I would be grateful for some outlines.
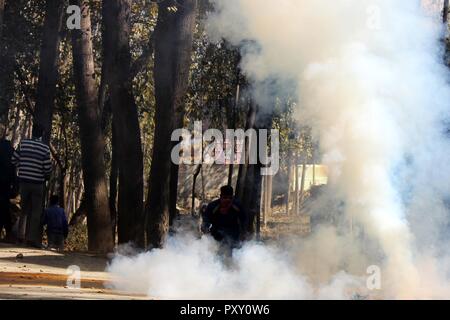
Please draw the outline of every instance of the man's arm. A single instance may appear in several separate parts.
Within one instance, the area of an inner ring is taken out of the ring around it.
[[[43,169],[45,177],[48,179],[52,170],[52,164],[50,155],[50,151],[49,148],[44,159],[43,164]]]
[[[21,144],[19,144],[18,148],[15,150],[14,151],[12,156],[11,159],[12,164],[17,168],[20,162],[20,150]]]
[[[68,223],[65,212],[64,211],[63,209],[63,230],[64,238],[67,238],[68,234]]]
[[[203,211],[202,218],[202,224],[201,228],[203,233],[209,232],[212,222],[212,216],[214,208],[215,207],[214,202],[213,202],[209,204],[204,212]]]

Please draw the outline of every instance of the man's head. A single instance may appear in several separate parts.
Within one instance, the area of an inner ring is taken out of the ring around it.
[[[226,186],[221,187],[220,192],[220,212],[223,214],[227,214],[233,202],[234,191],[232,187],[228,185]]]
[[[228,185],[226,186],[221,187],[220,192],[220,199],[224,201],[230,201],[233,199],[234,193],[234,188]]]
[[[33,127],[32,134],[32,138],[35,139],[41,139],[43,136],[44,131],[42,127],[38,124],[34,124]]]
[[[52,206],[59,205],[59,196],[57,195],[52,195],[50,198],[50,205]]]

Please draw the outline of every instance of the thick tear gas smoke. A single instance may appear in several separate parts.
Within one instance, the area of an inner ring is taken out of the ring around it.
[[[325,194],[314,203],[315,210],[329,210],[328,214],[342,214],[343,221],[352,221],[352,228],[323,227],[316,229],[308,239],[294,239],[282,243],[267,245],[249,243],[233,254],[233,268],[227,268],[213,255],[215,244],[205,238],[198,240],[184,236],[171,238],[166,248],[139,255],[133,258],[117,257],[108,269],[113,273],[128,280],[120,289],[138,289],[152,296],[171,298],[349,298],[351,288],[367,286],[364,276],[370,264],[381,268],[381,298],[450,298],[450,286],[448,279],[450,256],[449,247],[450,144],[448,134],[450,102],[449,72],[442,62],[443,53],[439,41],[444,33],[438,19],[426,13],[420,1],[400,0],[336,0],[332,5],[326,0],[213,0],[216,11],[208,17],[208,31],[212,39],[223,39],[242,48],[242,70],[253,85],[253,97],[263,108],[270,108],[275,96],[294,92],[297,98],[296,118],[299,122],[312,128],[314,137],[320,144],[323,161],[330,169],[329,185]],[[325,204],[341,202],[343,206]]]

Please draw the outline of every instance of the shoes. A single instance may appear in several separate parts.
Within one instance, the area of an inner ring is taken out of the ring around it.
[[[40,249],[44,248],[43,247],[42,244],[39,244],[35,242],[31,241],[26,241],[26,245],[29,247]]]
[[[13,238],[12,236],[7,236],[9,235],[5,236],[2,240],[1,238],[0,242],[10,244],[15,244],[16,242]]]

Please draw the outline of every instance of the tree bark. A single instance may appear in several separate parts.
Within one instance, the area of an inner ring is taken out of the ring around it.
[[[450,1],[448,0],[444,0],[443,17],[443,23],[446,24],[448,23],[449,7],[449,3]]]
[[[286,214],[289,215],[290,213],[290,204],[291,186],[292,166],[292,150],[290,146],[288,146],[287,161],[287,184],[286,201]]]
[[[305,156],[302,163],[302,172],[300,190],[300,204],[302,204],[304,198],[306,177],[307,164],[306,163],[306,156]]]
[[[115,241],[117,225],[117,188],[119,168],[117,150],[117,141],[116,132],[114,124],[112,124],[112,139],[111,144],[112,148],[111,161],[110,175],[109,186],[109,203],[111,214],[111,220],[113,240]]]
[[[236,130],[236,116],[239,103],[240,95],[239,73],[239,71],[238,70],[237,77],[237,81],[235,98],[232,107],[232,111],[230,117],[229,124],[229,128]],[[228,180],[228,185],[232,185],[233,181],[234,169],[234,165],[236,154],[236,149],[235,145],[236,141],[231,141],[233,149],[233,156],[229,165]]]
[[[113,247],[113,241],[111,233],[110,214],[107,189],[105,164],[104,159],[105,143],[101,128],[101,118],[98,107],[98,94],[95,79],[94,61],[92,43],[90,11],[88,0],[71,0],[71,4],[81,6],[81,30],[74,30],[72,35],[75,85],[78,105],[78,112],[80,131],[83,174],[85,193],[86,208],[88,213],[88,247],[90,251],[109,252]]]
[[[175,128],[176,122],[174,115],[180,114],[184,107],[184,101],[188,84],[197,4],[197,0],[166,0],[158,4],[159,10],[158,19],[155,31],[155,65],[154,69],[156,106],[154,143],[149,185],[150,185],[146,210],[148,216],[147,237],[149,248],[162,247],[168,232],[169,224],[170,201],[175,201],[170,198],[170,185],[172,165],[171,158],[171,134]],[[176,6],[177,10],[170,10]]]
[[[79,207],[76,210],[70,219],[69,226],[74,226],[81,223],[87,215],[86,208],[86,203],[84,199],[84,197],[81,202]]]
[[[266,181],[266,182],[265,199],[264,217],[263,222],[265,228],[269,217],[272,213],[272,202],[273,182],[273,176],[269,175],[268,175],[264,177]]]
[[[64,1],[58,0],[46,0],[46,14],[42,38],[40,57],[40,64],[37,93],[36,104],[34,114],[34,125],[38,124],[43,128],[44,132],[43,140],[48,144],[50,142],[54,104],[58,74],[58,66],[60,39],[60,32],[61,32],[64,8]]]
[[[171,167],[170,175],[169,206],[169,226],[172,226],[178,214],[177,206],[178,196],[178,187],[179,165],[172,162]],[[184,106],[177,109],[177,113],[174,116],[176,122],[175,124],[175,128],[182,128],[184,123],[184,119],[185,113]],[[177,142],[172,142],[172,148],[176,146]]]
[[[15,58],[14,60],[15,53],[15,49],[7,35],[9,26],[13,24],[15,19],[14,15],[19,8],[10,8],[18,4],[11,2],[7,4],[5,0],[0,0],[0,123],[7,125],[8,123],[8,113],[14,91],[14,80]]]
[[[249,155],[250,149],[249,142],[246,138],[242,146],[245,152],[244,154],[246,158],[245,159],[244,164],[240,164],[239,167],[237,182],[236,187],[236,191],[235,193],[237,198],[243,203],[245,180],[246,178],[249,160]],[[247,114],[246,125],[245,129],[246,131],[251,128],[254,128],[256,120],[256,105],[251,100],[249,104],[249,109]]]
[[[0,39],[2,39],[3,33],[4,14],[5,2],[5,0],[0,0]]]
[[[139,247],[144,247],[143,204],[143,154],[141,146],[141,137],[137,107],[132,90],[130,40],[131,24],[131,0],[103,0],[103,14],[105,26],[104,40],[105,44],[104,53],[110,50],[111,64],[107,66],[107,81],[112,108],[113,120],[117,140],[115,145],[117,149],[119,176],[118,205],[118,243],[134,242]]]
[[[172,163],[170,173],[169,197],[169,226],[172,226],[178,214],[177,208],[178,192],[178,181],[179,169],[179,165]]]
[[[248,216],[247,221],[246,231],[251,237],[255,232],[259,235],[260,231],[261,211],[262,180],[261,169],[262,167],[259,159],[257,164],[252,164],[248,166],[246,175],[245,180],[244,190],[243,201],[242,201],[244,209]],[[257,229],[255,231],[255,221]]]
[[[298,158],[298,154],[296,154],[294,163],[295,167],[294,171],[295,173],[295,189],[294,208],[294,215],[297,215],[299,210],[299,175]]]
[[[200,173],[202,168],[202,164],[201,164],[199,165],[198,165],[193,175],[192,193],[191,206],[191,214],[192,216],[196,216],[195,200],[196,196],[196,184],[197,178]]]
[[[257,163],[255,164],[249,164],[249,159],[248,159],[251,147],[247,140],[244,144],[246,160],[245,161],[246,165],[240,165],[239,170],[238,181],[236,189],[236,195],[242,204],[244,209],[248,216],[246,230],[248,234],[247,236],[252,236],[256,232],[257,238],[259,238],[261,221],[261,207],[262,185],[263,180],[261,173],[262,166],[260,157],[258,156]],[[252,100],[247,116],[246,125],[246,130],[253,128],[257,130],[270,128],[272,123],[272,116],[268,116],[259,112],[258,108]],[[257,136],[257,140],[252,142],[257,146],[258,155],[259,155],[259,133]]]
[[[261,223],[261,201],[263,177],[261,174],[262,165],[260,157],[258,155],[257,164],[251,164],[246,177],[244,189],[244,200],[246,211],[250,213],[248,221],[249,221],[247,230],[250,235],[255,234],[255,225],[256,227],[256,234],[258,239],[259,239]],[[261,129],[268,129],[272,127],[273,116],[265,113],[260,108],[256,107],[255,116],[256,117],[254,126],[257,132]],[[259,133],[258,133],[256,142],[258,153],[260,155]],[[271,192],[271,187],[269,183],[266,191],[268,197]],[[268,201],[266,201],[266,210],[269,206]],[[264,153],[267,157],[267,148]],[[256,218],[256,224],[254,223]]]

